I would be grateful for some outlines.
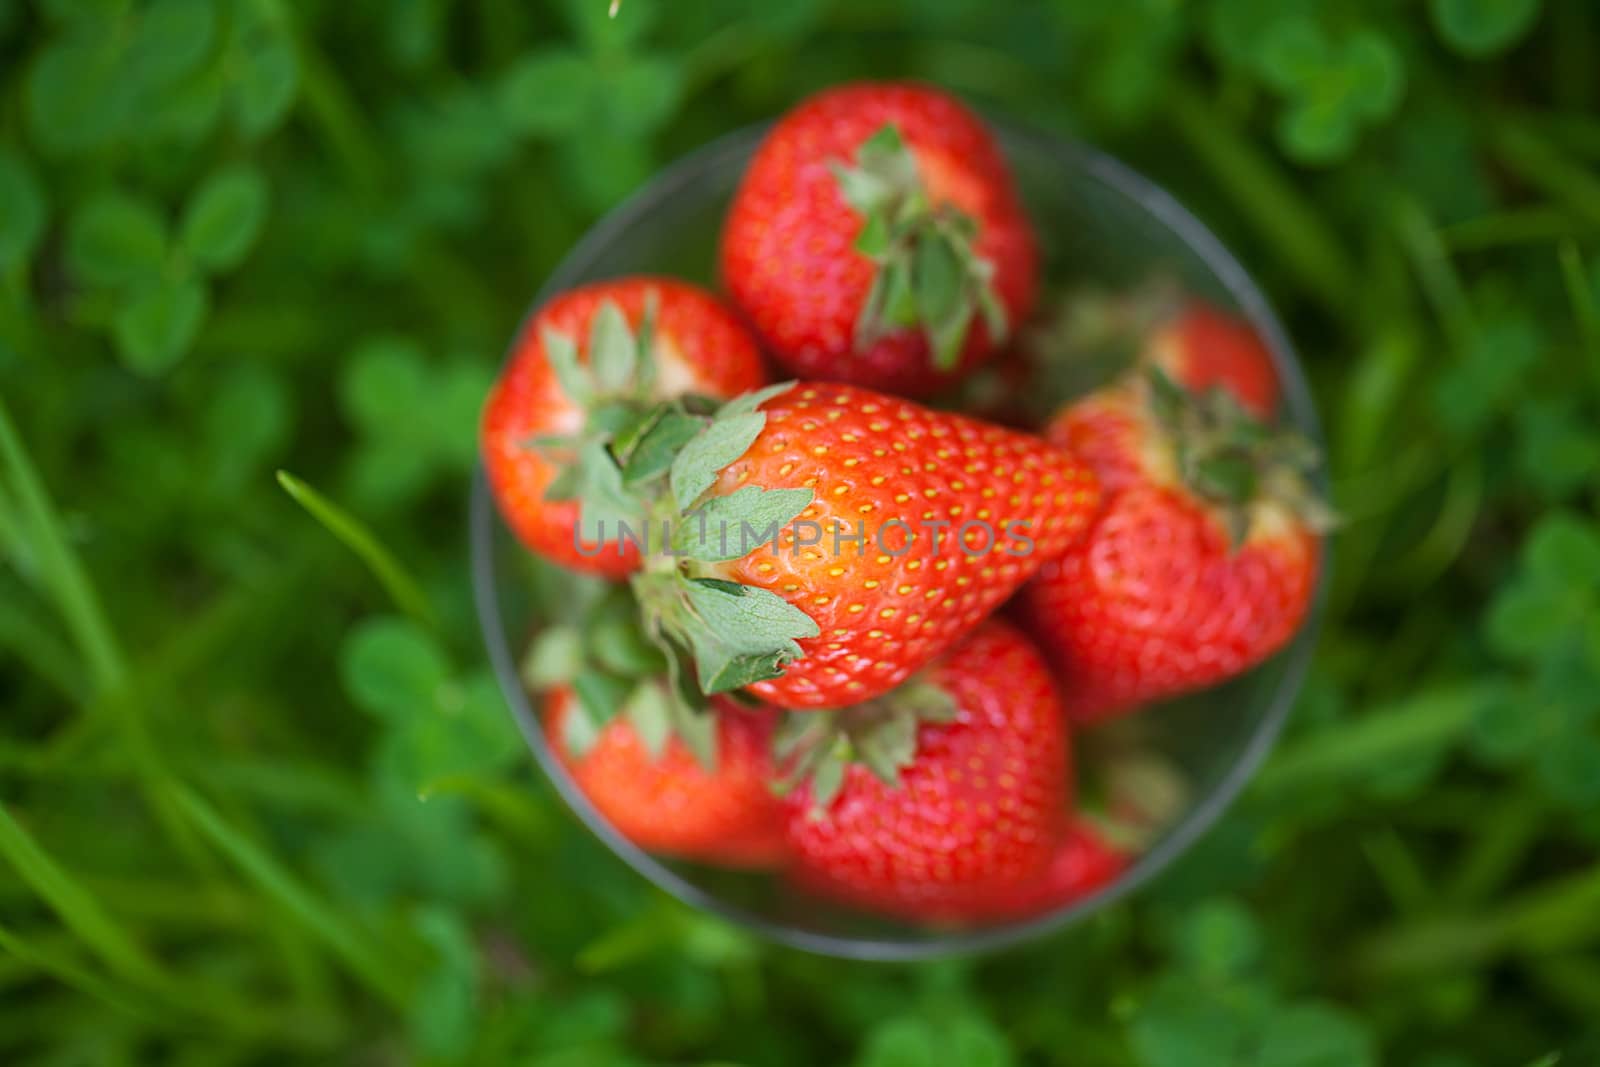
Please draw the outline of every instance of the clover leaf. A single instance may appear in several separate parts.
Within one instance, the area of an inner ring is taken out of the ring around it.
[[[396,335],[376,336],[357,345],[344,365],[339,392],[342,410],[363,439],[352,464],[357,493],[378,503],[403,502],[423,491],[439,476],[467,470],[475,455],[477,410],[489,386],[490,370],[478,361],[459,356],[443,362],[433,360],[415,339]]]
[[[1264,80],[1286,100],[1277,125],[1279,142],[1290,156],[1307,164],[1326,164],[1349,155],[1362,131],[1393,115],[1405,90],[1404,66],[1394,45],[1382,33],[1363,27],[1335,38],[1309,16],[1278,20],[1264,32],[1257,63]]]
[[[1481,708],[1474,724],[1474,746],[1482,759],[1499,766],[1528,764],[1551,797],[1579,807],[1600,801],[1600,703],[1594,696],[1600,689],[1600,525],[1570,512],[1554,512],[1542,519],[1527,538],[1517,573],[1497,594],[1484,617],[1484,637],[1492,651],[1514,669],[1504,685]]]
[[[1430,0],[1429,9],[1440,37],[1456,52],[1472,58],[1481,58],[1509,48],[1528,33],[1540,15],[1543,0]]]

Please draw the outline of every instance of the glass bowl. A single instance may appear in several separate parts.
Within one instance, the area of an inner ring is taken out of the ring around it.
[[[1179,772],[1185,785],[1182,806],[1117,880],[1052,912],[1007,924],[968,930],[932,929],[869,918],[795,895],[770,876],[711,869],[648,854],[618,834],[578,789],[548,746],[535,705],[519,678],[518,661],[540,624],[531,595],[546,567],[524,549],[499,519],[480,466],[470,505],[475,594],[488,651],[507,701],[535,757],[571,808],[606,845],[642,875],[682,901],[703,908],[789,946],[851,959],[907,960],[996,949],[1059,930],[1140,889],[1183,853],[1210,827],[1243,787],[1274,741],[1301,686],[1321,617],[1322,588],[1298,636],[1274,658],[1223,686],[1145,710],[1127,723],[1142,752]],[[1040,236],[1047,272],[1069,266],[1073,281],[1126,289],[1154,275],[1175,279],[1189,292],[1247,318],[1270,348],[1283,391],[1282,418],[1321,446],[1314,407],[1301,368],[1264,296],[1218,239],[1170,195],[1119,162],[1089,147],[993,122]],[[531,307],[578,284],[625,274],[659,272],[714,286],[716,244],[723,215],[765,128],[750,128],[733,133],[676,162],[592,229],[552,274]]]

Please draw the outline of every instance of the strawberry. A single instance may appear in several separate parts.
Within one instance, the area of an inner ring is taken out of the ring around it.
[[[1014,410],[1032,412],[1032,424],[1043,422],[1066,401],[1081,397],[1139,367],[1155,367],[1189,390],[1203,393],[1214,387],[1226,388],[1253,417],[1269,421],[1276,411],[1279,387],[1270,351],[1248,323],[1208,302],[1182,293],[1172,282],[1163,278],[1117,294],[1090,287],[1072,291],[1052,301],[1049,310],[1019,337],[1015,359],[1031,370],[1020,379],[1014,367],[1005,378],[988,383],[989,404],[1002,404],[1009,421],[1016,421]]]
[[[1278,381],[1270,352],[1249,324],[1202,301],[1190,299],[1153,337],[1145,358],[1191,392],[1203,392],[1219,387],[1228,390],[1250,416],[1267,421],[1274,415],[1279,395]]]
[[[596,730],[578,704],[573,689],[562,686],[549,691],[544,728],[552,748],[584,794],[619,833],[645,850],[727,866],[772,867],[781,862],[785,849],[782,806],[771,790],[770,740],[775,719],[771,711],[748,711],[725,697],[714,701],[714,754],[709,770],[684,740],[668,734],[664,713],[656,715],[654,725],[636,709],[649,702],[634,700],[635,709],[610,719]]]
[[[530,549],[570,567],[621,578],[638,566],[638,552],[631,544],[578,539],[581,508],[587,530],[599,516],[619,517],[615,487],[594,478],[607,472],[599,460],[613,430],[626,423],[629,413],[662,399],[692,392],[723,398],[760,386],[765,379],[759,352],[746,331],[712,296],[693,286],[666,278],[634,277],[589,285],[560,295],[539,309],[521,332],[510,360],[488,400],[481,427],[481,445],[490,484],[509,524]]]
[[[991,902],[980,914],[975,908],[971,917],[1017,920],[1037,916],[1063,907],[1098,891],[1115,881],[1128,868],[1129,856],[1115,846],[1088,821],[1074,818],[1069,824],[1047,868],[1036,878]]]
[[[655,633],[693,660],[705,693],[747,686],[764,701],[786,708],[838,708],[885,694],[973,629],[1046,561],[1064,553],[1095,513],[1099,497],[1093,475],[1069,453],[1032,436],[849,385],[790,382],[730,402],[676,453],[657,513],[671,520],[677,557],[655,557],[634,584]],[[648,439],[688,416],[671,412],[634,453],[655,456]]]
[[[725,223],[720,254],[724,285],[781,366],[798,376],[829,378],[911,396],[927,395],[986,359],[1030,310],[1036,288],[1037,254],[1033,235],[1006,164],[988,130],[962,104],[942,92],[919,85],[862,83],[830,89],[807,99],[781,119],[763,142],[743,179]]]
[[[1294,635],[1310,606],[1320,555],[1319,533],[1329,519],[1304,478],[1315,457],[1302,439],[1274,431],[1251,419],[1224,389],[1193,395],[1155,369],[1132,375],[1066,408],[1049,427],[1047,437],[1077,452],[1095,469],[1106,492],[1106,504],[1084,539],[1044,567],[1022,596],[1022,611],[1073,694],[1072,713],[1080,721],[1094,721],[1225,680],[1264,660]]]
[[[990,620],[931,666],[924,677],[881,700],[827,715],[792,716],[778,752],[805,781],[786,796],[792,881],[813,893],[879,913],[923,921],[957,921],[985,915],[1045,875],[1064,833],[1070,786],[1066,716],[1044,659],[1018,629],[1006,623]],[[845,765],[837,757],[842,751],[863,761]]]

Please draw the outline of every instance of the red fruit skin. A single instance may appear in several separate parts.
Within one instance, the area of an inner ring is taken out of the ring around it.
[[[935,371],[921,328],[893,331],[866,350],[857,352],[853,332],[874,278],[875,265],[852,247],[863,222],[842,196],[829,164],[853,161],[859,145],[888,123],[894,124],[913,153],[932,201],[952,204],[979,223],[975,252],[995,266],[994,286],[1014,331],[1027,318],[1036,297],[1038,255],[1032,231],[999,148],[982,123],[955,98],[922,85],[863,83],[832,88],[807,99],[780,120],[758,150],[730,207],[721,242],[721,272],[725,287],[778,363],[795,377],[836,379],[907,396],[927,396],[989,358],[995,348],[981,320],[975,320],[956,369]]]
[[[712,702],[718,721],[717,771],[709,774],[677,737],[670,739],[660,759],[654,759],[627,719],[615,718],[603,728],[593,747],[576,760],[566,750],[561,729],[566,715],[574,712],[574,693],[564,686],[548,693],[544,723],[548,743],[579,787],[617,831],[644,850],[723,866],[766,869],[780,866],[786,851],[783,808],[771,788],[773,773],[769,751],[776,716],[769,711],[751,711],[720,697]]]
[[[1279,383],[1270,353],[1251,325],[1200,301],[1190,301],[1172,323],[1158,333],[1151,346],[1150,359],[1188,389],[1200,393],[1217,386],[1229,390],[1251,416],[1269,422],[1275,413],[1279,396]]]
[[[1313,595],[1320,556],[1320,539],[1283,507],[1264,500],[1253,505],[1249,534],[1236,548],[1217,515],[1178,483],[1172,450],[1152,424],[1127,382],[1070,406],[1048,427],[1048,438],[1076,450],[1099,474],[1107,500],[1085,538],[1045,565],[1021,595],[1020,612],[1062,676],[1074,721],[1085,724],[1127,713],[1144,704],[1217,684],[1261,662],[1289,640],[1303,621]]]
[[[860,388],[832,383],[803,383],[763,404],[767,424],[743,457],[722,471],[713,493],[726,494],[746,485],[812,488],[815,499],[773,549],[766,544],[715,569],[725,579],[771,590],[809,615],[820,628],[819,636],[798,641],[804,656],[787,664],[781,677],[749,687],[766,702],[789,709],[839,708],[885,694],[975,628],[1048,560],[1060,556],[1081,535],[1099,505],[1099,490],[1090,471],[1069,452],[1029,435]],[[794,531],[803,522],[816,523],[824,540],[814,548],[794,545]],[[1025,554],[1010,554],[1026,546],[1002,537],[1012,521],[1022,521],[1034,547]],[[989,551],[978,553],[987,535],[981,527],[968,528],[965,548],[957,535],[965,522],[987,523],[997,536]],[[841,539],[837,553],[832,538],[841,525],[846,535],[867,532],[862,550]],[[948,522],[934,551],[934,532],[923,521]],[[915,537],[903,533],[891,520],[903,522]]]
[[[999,900],[981,917],[992,920],[1019,920],[1046,914],[1092,894],[1117,880],[1130,864],[1127,855],[1110,844],[1089,823],[1075,819],[1069,825],[1048,867],[1042,875]]]
[[[639,568],[638,550],[631,542],[585,543],[583,553],[574,544],[573,532],[580,510],[574,501],[546,501],[544,493],[559,471],[558,466],[528,443],[539,436],[572,433],[582,427],[583,413],[564,392],[546,356],[542,334],[545,327],[567,335],[578,344],[580,360],[586,363],[589,326],[594,314],[606,300],[617,302],[634,331],[639,328],[650,292],[657,294],[656,342],[658,399],[692,391],[715,397],[730,397],[765,384],[765,373],[755,341],[731,313],[708,292],[677,280],[655,277],[633,277],[587,285],[555,297],[529,320],[518,338],[512,356],[487,400],[479,439],[491,489],[508,524],[530,549],[569,568],[618,579]]]
[[[902,771],[899,787],[889,787],[859,763],[848,768],[844,785],[825,813],[814,813],[810,786],[802,786],[788,797],[787,835],[792,856],[790,874],[796,885],[821,896],[882,914],[918,921],[951,922],[989,914],[995,905],[1043,874],[1063,835],[1071,784],[1066,717],[1043,657],[1017,628],[991,619],[929,670],[929,680],[947,689],[961,709],[955,722],[919,726],[915,761]]]

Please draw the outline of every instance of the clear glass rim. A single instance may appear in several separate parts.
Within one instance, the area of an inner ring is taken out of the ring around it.
[[[1299,635],[1282,654],[1283,666],[1259,723],[1223,778],[1116,881],[1057,910],[1030,919],[972,931],[954,931],[915,941],[833,935],[788,926],[717,898],[619,834],[585,796],[549,749],[534,704],[520,680],[517,652],[508,645],[496,589],[495,541],[497,517],[481,461],[475,470],[469,512],[475,604],[492,666],[516,722],[544,773],[593,834],[637,872],[678,899],[750,929],[778,943],[817,954],[856,960],[903,962],[995,951],[1052,934],[1144,888],[1211,828],[1247,784],[1277,739],[1302,685],[1321,624],[1328,583],[1327,552],[1323,553],[1314,601]],[[1264,340],[1271,353],[1291,420],[1321,445],[1322,434],[1310,391],[1288,337],[1261,290],[1217,237],[1171,194],[1120,161],[1083,143],[1031,130],[1010,120],[988,116],[1004,141],[1017,141],[1101,182],[1159,221],[1206,264]],[[680,158],[600,220],[560,262],[530,304],[522,325],[553,295],[580,283],[599,254],[635,223],[694,184],[700,175],[738,164],[764,135],[767,123],[737,129]]]

